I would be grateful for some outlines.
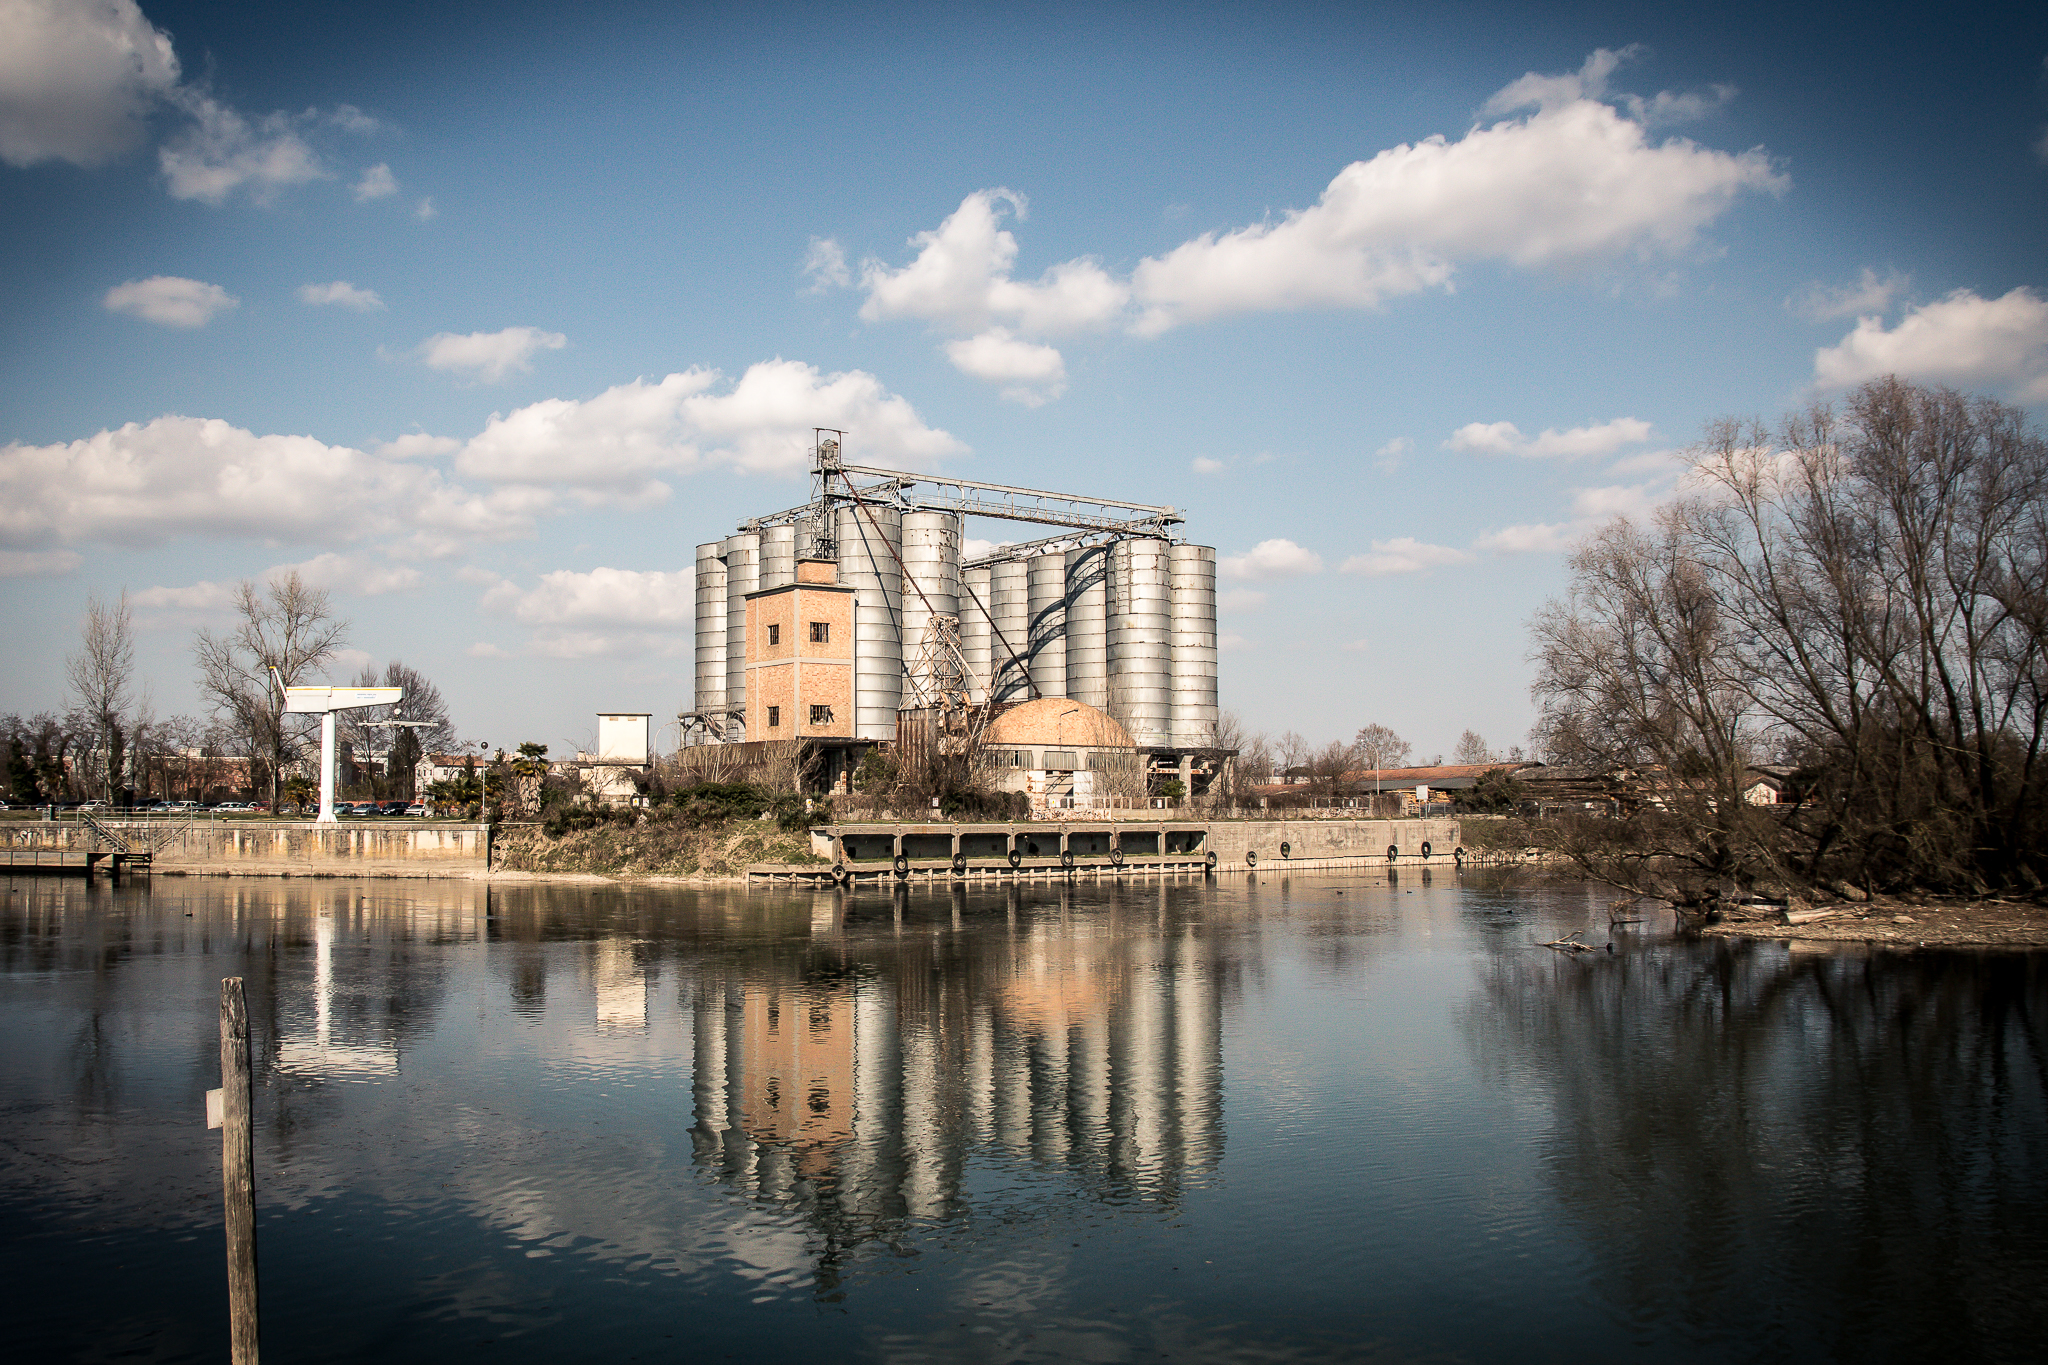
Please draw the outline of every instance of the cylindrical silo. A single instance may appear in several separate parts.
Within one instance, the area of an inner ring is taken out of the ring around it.
[[[760,563],[757,591],[788,586],[795,583],[796,528],[792,523],[767,527],[761,534]]]
[[[1122,722],[1140,747],[1168,747],[1171,743],[1171,571],[1168,542],[1152,539],[1118,541],[1112,550],[1106,635],[1110,714]]]
[[[1068,552],[1065,557],[1066,576],[1065,653],[1066,681],[1065,695],[1105,711],[1109,705],[1106,659],[1106,597],[1110,546],[1096,545]]]
[[[726,684],[726,599],[727,571],[721,556],[722,544],[714,542],[697,546],[695,573],[695,664],[692,709],[701,711],[722,706]]]
[[[1171,673],[1172,681],[1171,730],[1175,747],[1198,748],[1214,746],[1217,715],[1216,551],[1211,547],[1182,544],[1171,548]]]
[[[992,630],[987,610],[991,591],[991,569],[986,565],[962,570],[960,598],[960,630],[970,704],[980,705],[987,701],[992,671]]]
[[[855,736],[863,739],[894,740],[897,714],[903,695],[902,574],[899,564],[902,542],[902,513],[896,508],[868,503],[837,508],[838,582],[856,589]]]
[[[1041,697],[1066,697],[1066,632],[1065,553],[1053,552],[1032,557],[1027,564],[1029,631],[1029,672],[1036,694]]]
[[[1030,615],[1029,608],[1028,564],[1021,560],[1004,560],[992,565],[989,608],[992,618],[991,665],[992,669],[991,701],[999,704],[1023,702],[1031,697],[1028,663]]]
[[[745,597],[758,589],[759,573],[760,536],[755,533],[737,533],[723,542],[726,567],[726,706],[737,708],[745,706],[746,690],[745,663]],[[744,723],[732,725],[727,737],[735,741],[744,740]]]
[[[932,616],[959,615],[959,576],[960,518],[953,513],[922,511],[901,516],[903,566],[909,577],[903,587],[903,653],[906,675],[904,705],[932,705],[938,702],[927,654]]]

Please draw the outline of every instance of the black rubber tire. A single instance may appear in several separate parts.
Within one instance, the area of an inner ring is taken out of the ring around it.
[[[951,859],[951,870],[955,876],[964,876],[967,869],[967,863],[964,855],[956,853]]]
[[[1420,855],[1425,858],[1431,857],[1431,843],[1425,840],[1420,846]]]
[[[834,882],[843,884],[849,880],[849,873],[844,863],[834,863],[831,868],[831,877]]]
[[[1069,848],[1060,852],[1059,859],[1062,868],[1071,869],[1075,866],[1075,856]]]
[[[1008,851],[1007,856],[1008,865],[1014,869],[1020,866],[1023,856],[1018,850],[1013,847]]]
[[[1389,861],[1393,861],[1397,859],[1399,855],[1398,846],[1390,844],[1387,851],[1387,857]]]
[[[1213,849],[1205,852],[1205,867],[1212,870],[1217,866],[1218,858],[1216,853]]]
[[[1245,857],[1247,866],[1251,867],[1255,867],[1257,863],[1257,855],[1256,850],[1247,850]]]
[[[1121,867],[1125,860],[1125,854],[1119,845],[1111,849],[1109,855],[1110,862],[1115,866]]]
[[[909,873],[909,860],[907,855],[899,853],[894,858],[893,865],[896,876],[900,879],[906,879]]]
[[[1291,842],[1284,841],[1280,844],[1279,851],[1282,859],[1287,859],[1291,857]]]
[[[1466,856],[1466,852],[1462,846],[1457,846],[1453,851],[1454,861],[1462,862]]]

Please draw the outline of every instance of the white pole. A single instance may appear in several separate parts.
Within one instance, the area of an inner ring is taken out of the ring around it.
[[[339,823],[334,808],[334,792],[336,772],[336,713],[330,710],[322,713],[320,794],[321,802],[317,823]]]

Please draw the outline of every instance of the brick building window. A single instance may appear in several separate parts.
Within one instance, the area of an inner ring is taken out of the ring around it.
[[[830,725],[833,721],[833,715],[831,707],[826,705],[811,705],[810,710],[810,724],[815,725]],[[814,623],[814,629],[823,629],[823,623]]]
[[[779,728],[780,706],[768,706],[767,711],[767,726],[771,728]]]
[[[771,646],[779,645],[780,637],[780,629],[779,624],[769,624],[767,628],[767,644]]]
[[[813,621],[810,625],[810,643],[829,643],[829,622]]]

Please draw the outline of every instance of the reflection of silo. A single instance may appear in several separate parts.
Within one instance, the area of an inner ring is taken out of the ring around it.
[[[903,565],[909,577],[903,588],[903,656],[910,675],[906,684],[904,704],[935,704],[931,676],[917,671],[928,640],[933,615],[959,615],[959,572],[960,518],[955,514],[940,512],[913,512],[902,515]]]
[[[1102,710],[1109,705],[1106,664],[1106,596],[1110,546],[1094,545],[1065,554],[1066,579],[1065,646],[1066,688],[1063,694]]]
[[[1031,696],[1027,668],[1030,628],[1028,566],[1021,560],[1004,560],[992,566],[989,609],[993,619],[991,702],[1020,703]]]
[[[1125,726],[1140,747],[1164,747],[1170,745],[1172,689],[1170,654],[1171,579],[1168,543],[1153,538],[1118,541],[1112,549],[1106,636],[1110,713]]]
[[[762,591],[792,585],[795,581],[796,527],[790,523],[768,527],[761,534],[758,589]]]
[[[695,589],[695,665],[692,709],[701,710],[722,705],[726,683],[726,601],[727,571],[720,554],[722,546],[716,542],[697,546]]]
[[[745,705],[745,597],[758,589],[760,536],[754,533],[739,533],[726,539],[724,548],[727,572],[726,649],[726,705],[737,708]],[[736,741],[744,738],[744,726],[735,724],[728,736]]]
[[[1036,556],[1027,562],[1029,633],[1028,669],[1038,697],[1066,697],[1066,630],[1065,553],[1056,552]]]
[[[986,566],[962,570],[960,599],[962,651],[968,674],[969,702],[980,704],[987,701],[992,667],[992,634],[987,609],[991,588],[991,570]]]
[[[1171,547],[1171,742],[1177,747],[1206,747],[1213,746],[1217,716],[1216,561],[1214,548],[1184,544]]]
[[[897,509],[873,504],[839,507],[837,517],[839,583],[856,589],[855,666],[855,736],[864,739],[893,740],[903,690],[902,575],[898,562],[902,541],[901,513]]]

